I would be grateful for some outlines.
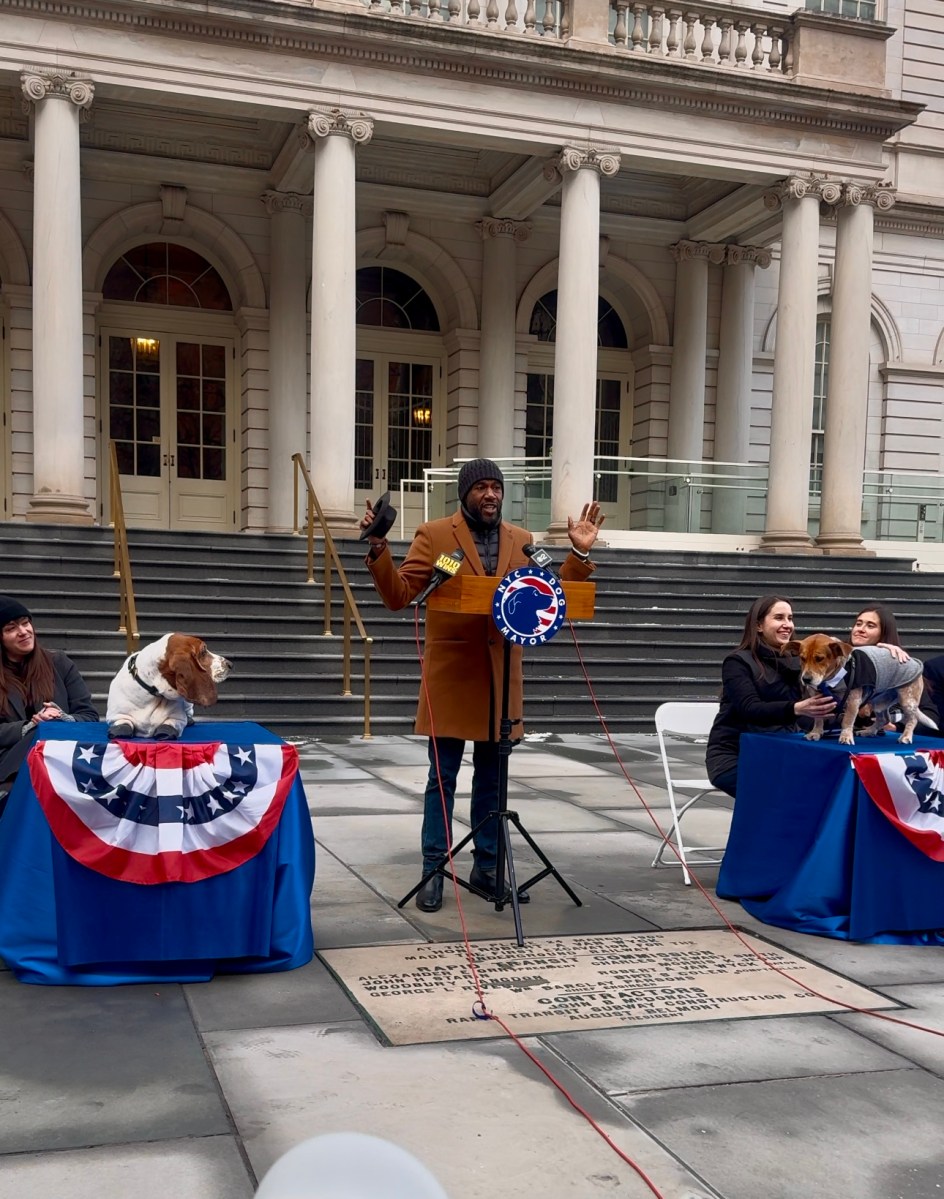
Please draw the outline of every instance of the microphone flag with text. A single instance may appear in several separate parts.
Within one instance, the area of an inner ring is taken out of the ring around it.
[[[432,577],[427,585],[412,602],[416,606],[424,603],[431,593],[444,583],[454,577],[458,572],[465,555],[463,550],[457,547],[450,552],[441,554],[439,556],[434,564]]]
[[[523,547],[523,552],[530,560],[534,565],[548,571],[557,577],[557,569],[550,554],[541,546],[531,543]]]

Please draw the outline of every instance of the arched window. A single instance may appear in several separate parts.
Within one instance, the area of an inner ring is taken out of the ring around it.
[[[597,343],[600,348],[628,349],[628,342],[623,322],[608,301],[601,296],[598,302],[598,324]],[[537,337],[540,342],[556,342],[557,310],[558,292],[554,290],[545,294],[536,304],[532,312],[529,331]]]
[[[356,277],[357,324],[375,327],[435,332],[440,332],[439,320],[433,303],[423,288],[405,273],[388,267],[366,267],[357,270]]]
[[[437,434],[442,373],[440,326],[435,306],[421,284],[402,271],[384,266],[367,266],[356,272],[356,321],[359,326],[355,402],[355,492],[357,500],[403,485],[406,491],[422,495],[423,470],[433,465],[435,447],[441,443],[442,433]]]
[[[595,499],[604,503],[617,503],[619,490],[618,459],[620,452],[621,415],[624,384],[618,373],[614,375],[605,367],[600,367],[597,382],[594,455],[596,462]],[[532,458],[546,458],[550,455],[553,438],[554,375],[547,371],[529,371],[527,378],[527,397],[525,455]],[[628,339],[623,322],[610,303],[602,295],[598,302],[597,344],[601,350],[628,350]],[[554,289],[537,300],[531,315],[529,330],[541,343],[553,343],[556,339],[558,293]]]
[[[153,242],[134,247],[121,256],[110,268],[103,285],[103,295],[106,300],[126,301],[232,312],[232,302],[225,284],[216,269],[200,255],[189,248],[169,242]]]
[[[167,241],[154,241],[130,248],[113,262],[102,285],[104,304],[99,315],[102,428],[115,445],[126,516],[131,525],[229,530],[235,527],[239,479],[237,467],[236,336],[231,298],[221,275],[198,251]]]

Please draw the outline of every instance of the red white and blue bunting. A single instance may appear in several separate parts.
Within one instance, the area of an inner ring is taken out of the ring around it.
[[[944,751],[934,750],[904,754],[855,754],[852,758],[853,766],[871,799],[894,825],[925,855],[937,861],[944,861]]]
[[[197,881],[236,869],[260,851],[276,827],[298,770],[298,751],[289,745],[112,741],[101,743],[49,739],[35,744],[28,757],[32,783],[56,840],[69,855],[87,867],[115,879],[142,884]]]

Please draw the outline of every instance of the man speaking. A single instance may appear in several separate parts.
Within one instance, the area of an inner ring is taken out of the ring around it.
[[[467,615],[432,609],[427,612],[424,661],[429,699],[421,686],[415,731],[428,736],[429,769],[421,837],[424,874],[438,865],[447,853],[447,832],[440,795],[440,779],[448,813],[449,844],[456,783],[466,740],[474,741],[471,813],[472,828],[486,820],[474,837],[474,863],[468,882],[489,895],[496,895],[497,820],[485,818],[498,808],[499,748],[504,641],[489,615]],[[433,584],[460,572],[500,578],[513,569],[528,565],[525,549],[533,541],[527,530],[501,521],[504,479],[498,464],[483,458],[464,463],[458,475],[459,509],[454,515],[420,525],[401,567],[394,566],[385,538],[367,535],[371,546],[366,561],[379,594],[388,610],[401,610]],[[573,547],[559,573],[563,580],[586,580],[595,568],[588,556],[605,518],[597,503],[587,503],[578,521],[568,516],[568,535]],[[522,649],[516,645],[511,648],[509,711],[514,739],[522,736]],[[442,907],[443,877],[434,874],[417,893],[416,906],[430,913]],[[375,520],[370,504],[360,526],[366,531]]]

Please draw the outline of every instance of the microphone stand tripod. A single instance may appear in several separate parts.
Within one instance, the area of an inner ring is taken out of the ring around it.
[[[456,876],[455,881],[461,886],[493,903],[496,911],[501,911],[510,903],[512,907],[518,947],[524,946],[519,896],[551,874],[577,907],[584,905],[525,828],[516,812],[507,808],[508,763],[513,747],[509,709],[511,642],[504,638],[502,696],[498,748],[499,753],[497,808],[470,830],[452,849],[452,858],[472,841],[479,830],[491,820],[498,820],[497,857],[495,875],[496,894],[492,895]],[[513,852],[509,824],[513,825],[545,867],[519,886],[516,880]],[[445,855],[434,868],[426,872],[418,884],[399,901],[398,908],[402,908],[433,876],[440,875],[445,879],[452,877],[448,869],[449,855]],[[508,874],[509,888],[505,888],[505,870]]]

